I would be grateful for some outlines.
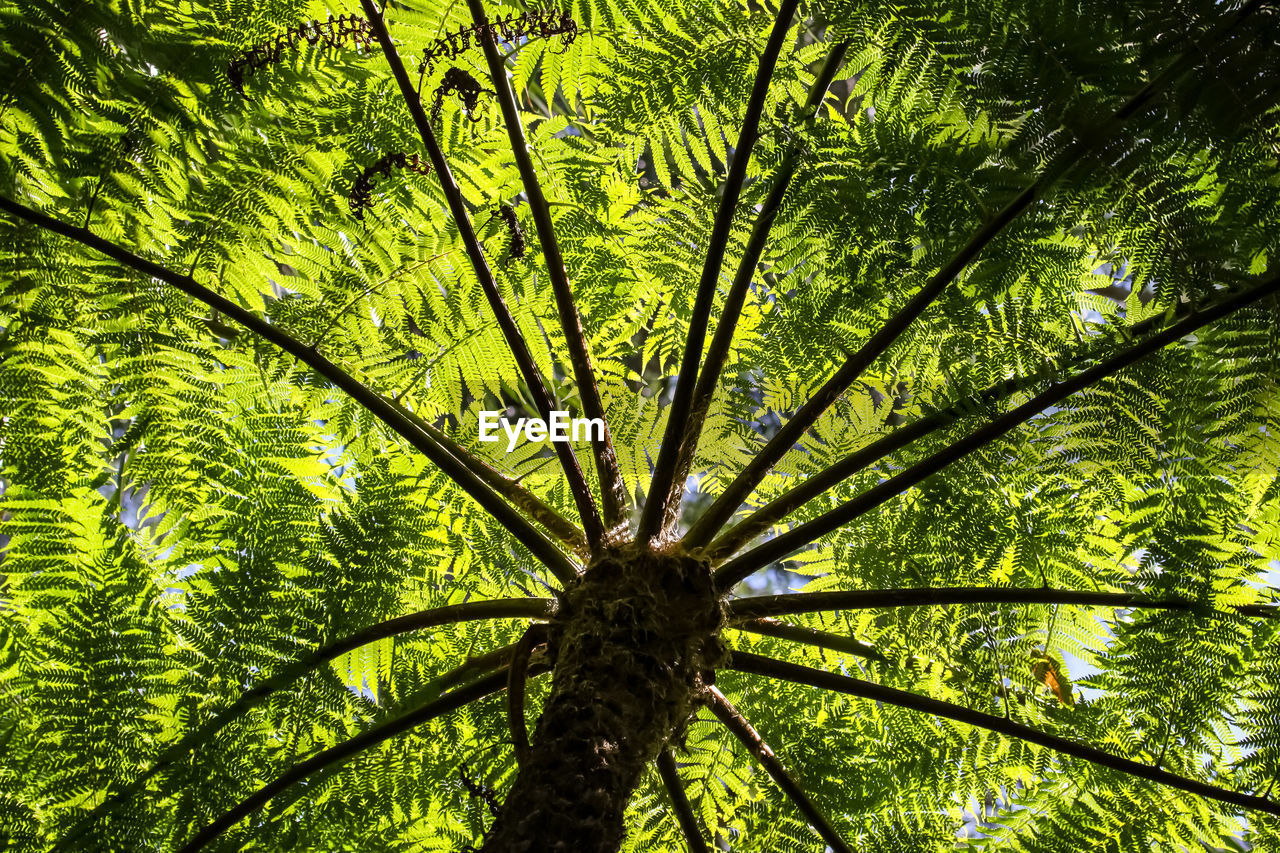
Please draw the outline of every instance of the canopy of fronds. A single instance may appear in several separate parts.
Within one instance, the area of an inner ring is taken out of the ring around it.
[[[778,180],[791,181],[752,279],[691,469],[678,531],[687,529],[806,400],[984,226],[1038,180],[1033,199],[829,408],[759,484],[733,522],[902,425],[946,411],[939,427],[812,499],[742,550],[839,506],[1067,376],[1125,348],[1136,325],[1166,326],[1280,271],[1280,11],[1265,2],[1228,28],[1241,3],[1099,1],[803,2],[779,57],[725,251],[721,295],[748,245],[756,211]],[[0,219],[0,850],[43,851],[254,685],[327,642],[395,616],[463,601],[547,595],[556,578],[434,465],[309,366],[201,302],[77,243],[8,216]],[[1016,586],[1180,597],[1190,610],[1003,604],[854,609],[787,617],[859,641],[839,651],[729,630],[729,645],[966,706],[1216,786],[1274,800],[1280,769],[1280,621],[1247,609],[1276,601],[1280,545],[1280,308],[1265,298],[1115,372],[748,579],[738,592]],[[362,13],[359,4],[275,0],[2,0],[0,7],[0,195],[129,249],[222,294],[465,447],[571,520],[579,516],[562,468],[548,445],[477,442],[480,410],[532,414],[537,405],[485,297],[387,60],[363,30],[249,54],[302,22]],[[589,343],[635,527],[662,441],[708,240],[775,5],[704,0],[571,0],[575,31],[504,41],[513,87]],[[729,672],[718,681],[853,847],[871,850],[1280,850],[1280,822],[999,734],[912,710]],[[521,635],[518,621],[496,619],[386,637],[306,673],[159,773],[79,839],[72,849],[170,850],[289,766],[435,696],[440,675]],[[501,700],[491,697],[370,748],[288,790],[214,842],[213,850],[453,851],[478,842],[493,817],[476,784],[501,794],[516,770]],[[442,38],[472,25],[464,2],[395,0],[385,17],[468,206],[497,284],[559,408],[583,409],[546,264],[481,50]],[[698,823],[732,851],[822,851],[825,845],[739,744],[704,711],[675,755]],[[676,850],[685,845],[656,772],[633,799],[627,850]],[[835,44],[845,53],[817,113],[804,102]],[[1115,112],[1153,80],[1159,92],[1127,116]],[[590,445],[574,447],[597,493]],[[488,3],[491,16],[521,15],[524,5]]]

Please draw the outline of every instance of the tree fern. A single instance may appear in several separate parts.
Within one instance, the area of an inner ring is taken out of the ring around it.
[[[1278,320],[1280,19],[1269,1],[1138,3],[576,0],[557,8],[491,1],[0,3],[0,706],[0,846],[7,850],[1206,850],[1280,847]],[[557,410],[608,424],[599,440],[483,442],[481,412],[544,420]]]

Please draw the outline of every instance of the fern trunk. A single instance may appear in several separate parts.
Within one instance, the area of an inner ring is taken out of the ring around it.
[[[547,647],[554,666],[551,690],[535,730],[528,756],[483,847],[484,853],[559,851],[567,853],[604,853],[617,850],[623,841],[625,808],[646,767],[686,725],[723,653],[718,634],[724,622],[724,607],[713,590],[709,565],[685,556],[613,555],[602,560],[567,593]]]

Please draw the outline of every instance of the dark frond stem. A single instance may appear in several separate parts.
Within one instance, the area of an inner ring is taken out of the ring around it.
[[[746,619],[730,626],[735,629],[751,633],[773,637],[825,649],[842,652],[887,663],[888,659],[872,646],[847,636],[791,624],[767,618]]]
[[[893,453],[936,431],[952,424],[969,413],[981,410],[1025,388],[1034,377],[1022,375],[1009,378],[947,408],[933,412],[899,428],[844,458],[832,466],[814,474],[755,511],[729,530],[725,531],[706,548],[706,555],[714,562],[723,561],[804,504]],[[1140,337],[1168,321],[1162,313],[1122,330],[1128,340]],[[1098,344],[1083,346],[1054,373],[1061,373],[1067,368],[1080,366],[1097,357]],[[1178,312],[1177,318],[1186,317],[1193,309],[1188,306]]]
[[[679,448],[691,407],[708,324],[736,206],[744,183],[751,153],[759,135],[759,125],[771,79],[799,0],[782,0],[775,24],[760,59],[738,139],[723,187],[723,195],[716,213],[692,312],[688,334],[682,355],[668,418],[638,529],[637,541],[644,546],[661,534],[670,512],[668,505],[672,494],[678,499],[683,484],[676,482]]]
[[[800,593],[740,598],[729,602],[730,618],[747,620],[804,613],[858,609],[973,604],[1061,604],[1118,608],[1139,608],[1191,610],[1198,606],[1196,602],[1181,598],[1154,599],[1137,594],[1069,590],[1049,588],[985,587],[923,587],[917,588]]]
[[[1280,804],[1255,796],[1240,793],[1184,777],[1058,737],[1006,719],[951,703],[845,676],[745,652],[733,651],[728,665],[731,669],[805,685],[897,706],[954,720],[1032,743],[1121,772],[1242,808],[1280,815]]]
[[[583,532],[526,487],[491,467],[482,459],[477,457],[442,431],[422,418],[395,403],[390,403],[410,421],[449,452],[492,489],[526,514],[581,557],[587,556],[588,548]]]
[[[121,790],[104,801],[78,822],[59,845],[68,849],[99,819],[110,813],[144,788],[149,780],[190,753],[211,742],[220,731],[287,685],[343,654],[370,643],[393,636],[459,622],[503,618],[549,619],[556,612],[556,602],[551,599],[527,598],[472,602],[446,606],[391,619],[366,628],[324,646],[259,683],[208,722],[187,734],[163,751],[150,767]],[[501,656],[492,660],[473,658],[456,671],[464,675],[488,670],[504,664],[507,650],[499,650]],[[441,689],[447,689],[453,682],[447,682]]]
[[[499,51],[481,0],[468,0],[468,4],[488,66],[515,160],[521,177],[544,256],[571,365],[586,417],[598,419],[604,426],[604,441],[592,442],[603,501],[604,523],[611,529],[623,520],[627,511],[627,492],[621,476],[596,378],[596,373],[580,315],[577,309],[548,206],[535,169],[515,98],[508,80],[505,62]]]
[[[527,629],[516,644],[508,674],[507,695],[507,705],[508,719],[515,755],[519,766],[527,766],[530,747],[525,720],[525,687],[532,654],[535,647],[546,642],[547,634],[546,624],[534,624]]]
[[[100,178],[97,183],[87,206],[83,228],[89,231],[91,223],[94,208],[105,183],[104,179]]]
[[[872,362],[890,346],[915,318],[927,308],[942,291],[994,237],[1031,205],[1043,189],[1042,183],[1038,181],[1021,193],[979,231],[977,235],[895,315],[855,353],[797,410],[733,480],[686,534],[686,545],[691,548],[706,543],[721,529],[784,455],[795,445],[826,410],[838,400]]]
[[[405,418],[386,400],[316,351],[261,318],[197,282],[192,277],[179,274],[82,229],[67,224],[6,198],[0,197],[0,208],[47,230],[75,240],[147,276],[162,281],[231,318],[302,362],[347,394],[423,454],[518,540],[561,582],[567,584],[579,573],[577,567],[548,539],[464,465]]]
[[[788,419],[688,532],[686,540],[691,547],[710,541],[776,465],[879,356],[885,352],[920,314],[924,312],[988,245],[1097,145],[1110,138],[1125,121],[1143,112],[1171,82],[1185,72],[1191,57],[1203,56],[1198,47],[1182,55],[1119,108],[1102,125],[1081,135],[1057,156],[1038,177],[981,227],[967,243],[883,326],[856,352],[852,354],[828,381]],[[1252,10],[1256,1],[1232,18],[1231,27]]]
[[[549,420],[553,401],[536,363],[499,290],[477,237],[464,199],[433,131],[419,96],[392,41],[384,20],[372,0],[360,1],[395,78],[434,169],[476,276],[523,377],[531,392],[541,417]],[[596,548],[603,540],[604,529],[585,477],[569,442],[550,442],[563,468],[589,543]]]
[[[515,647],[514,643],[474,656],[469,656],[464,664],[434,678],[375,717],[372,724],[398,716],[406,708],[416,708],[438,698],[446,692],[486,674],[508,666],[513,656]],[[332,765],[308,778],[306,787],[292,790],[286,795],[273,798],[272,807],[261,823],[255,823],[255,832],[259,826],[276,827],[289,821],[293,804],[318,789],[341,770],[341,765]],[[489,750],[503,745],[499,742],[489,745]]]
[[[759,569],[798,550],[920,483],[926,478],[995,440],[1076,392],[1086,388],[1214,321],[1224,317],[1280,290],[1280,276],[1276,276],[1255,287],[1237,294],[1203,311],[1197,312],[1142,342],[1065,381],[1054,384],[1025,403],[999,416],[980,429],[915,464],[850,501],[790,530],[728,562],[716,572],[717,583],[725,590]]]
[[[708,849],[697,820],[680,778],[675,760],[669,749],[664,749],[659,754],[656,761],[657,768],[670,798],[678,822],[686,839],[689,853],[707,853]]]
[[[508,667],[515,654],[516,644],[512,643],[477,655],[469,655],[461,665],[431,680],[426,687],[416,693],[419,697],[434,696],[458,686],[475,677]],[[412,701],[405,704],[417,704]]]
[[[397,718],[388,721],[294,765],[290,769],[237,804],[198,832],[178,853],[195,853],[241,820],[258,810],[278,794],[311,775],[349,760],[361,752],[438,717],[505,689],[508,673],[496,672],[457,689]]]
[[[773,184],[758,214],[724,303],[713,337],[697,377],[690,414],[680,439],[675,476],[666,499],[666,514],[662,526],[667,529],[676,522],[684,483],[692,465],[702,430],[728,356],[743,304],[756,273],[759,260],[767,244],[771,230],[796,170],[802,149],[799,144],[793,144],[785,153],[776,171]],[[835,74],[843,61],[850,43],[841,41],[832,48],[810,90],[803,113],[806,119],[816,115],[826,97]],[[686,545],[696,548],[697,544],[686,541]]]
[[[708,706],[716,716],[758,761],[782,791],[794,804],[827,845],[839,853],[852,853],[851,849],[813,802],[809,798],[770,748],[752,726],[718,689],[713,686],[708,688]]]

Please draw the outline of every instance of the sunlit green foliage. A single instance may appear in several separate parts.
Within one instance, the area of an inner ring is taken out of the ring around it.
[[[1114,352],[1133,323],[1207,303],[1275,269],[1280,246],[1280,12],[1266,3],[1227,41],[1206,34],[1232,11],[1211,2],[814,2],[803,9],[775,75],[724,268],[730,275],[785,151],[799,141],[801,161],[746,305],[694,467],[687,516],[717,495],[785,419],[996,211],[1078,138],[1094,149],[999,238],[818,423],[756,492],[755,507],[893,428],[1017,374],[1026,377],[1018,402],[1083,353]],[[0,850],[43,850],[172,743],[263,678],[323,643],[392,616],[463,600],[546,594],[555,580],[441,473],[314,372],[189,298],[67,241],[4,217],[0,238]],[[974,707],[1229,789],[1274,796],[1280,771],[1280,621],[1234,615],[1231,606],[1275,601],[1280,540],[1280,315],[1273,300],[1245,310],[1103,382],[772,569],[768,583],[811,590],[1000,585],[1175,594],[1204,604],[1195,614],[1015,605],[851,611],[789,618],[873,644],[883,663],[734,631],[729,643]],[[0,192],[194,277],[317,349],[370,387],[430,421],[573,519],[574,500],[548,447],[477,443],[479,410],[534,407],[472,272],[435,177],[398,168],[379,180],[362,220],[348,203],[354,182],[381,157],[422,147],[383,58],[375,46],[301,47],[247,77],[242,98],[226,74],[235,56],[301,22],[360,9],[300,0],[0,0]],[[579,34],[505,46],[536,162],[555,220],[630,494],[644,499],[718,196],[773,5],[721,0],[573,0]],[[1017,741],[917,713],[726,672],[719,682],[858,850],[1280,850],[1280,819],[1237,811]],[[521,624],[495,620],[400,636],[357,650],[278,693],[99,823],[80,849],[169,850],[287,766],[433,695],[432,678],[520,636]],[[460,765],[501,793],[516,769],[500,700],[493,697],[371,750],[291,791],[220,839],[215,849],[452,851],[478,842],[491,815],[461,784]],[[512,312],[562,407],[579,408],[546,271],[496,104],[484,94],[474,115],[446,97],[436,128]],[[704,711],[676,756],[699,820],[734,851],[821,850],[822,845],[733,740]],[[471,24],[463,2],[397,0],[386,19],[411,70],[437,38]],[[986,406],[811,501],[790,520],[814,518],[991,417]],[[635,796],[627,850],[677,850],[683,844],[655,772]],[[1185,54],[1190,67],[1140,116],[1107,128],[1110,112]],[[817,66],[839,40],[851,43],[831,94],[813,121],[798,115]],[[1068,707],[1032,675],[1037,653],[1060,657],[1076,698]],[[488,80],[475,48],[434,64],[420,84],[425,102],[452,65]],[[530,242],[521,259],[495,210],[511,203]]]

